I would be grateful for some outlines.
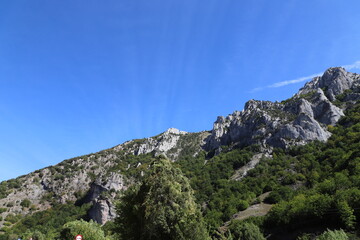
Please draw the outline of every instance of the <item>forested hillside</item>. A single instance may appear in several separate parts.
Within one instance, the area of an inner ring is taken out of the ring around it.
[[[326,143],[316,142],[286,150],[276,149],[273,154],[272,158],[263,159],[257,167],[250,171],[241,181],[229,180],[234,171],[246,163],[257,150],[256,145],[245,149],[237,149],[222,153],[212,158],[204,165],[205,153],[195,159],[182,159],[175,163],[166,163],[179,167],[189,179],[194,192],[198,206],[202,205],[204,220],[210,235],[214,238],[221,236],[241,236],[242,232],[248,231],[252,228],[257,229],[259,235],[267,236],[271,239],[293,239],[297,234],[303,238],[318,234],[327,229],[344,229],[354,240],[358,230],[358,221],[360,214],[360,103],[350,107],[337,126],[331,128],[333,135]],[[64,223],[80,219],[87,219],[86,212],[88,205],[77,206],[69,205],[57,205],[50,209],[17,220],[15,216],[6,218],[8,222],[18,222],[10,228],[5,227],[1,230],[6,234],[1,235],[1,239],[8,239],[8,236],[27,236],[33,234],[51,239],[61,239]],[[265,217],[251,217],[243,221],[234,219],[222,233],[219,228],[237,212],[245,209],[258,201],[257,197],[266,192],[271,192],[264,201],[270,204],[274,204],[271,210]],[[155,207],[159,193],[152,193],[156,196],[147,195],[145,188],[150,189],[152,183],[159,189],[166,186],[164,182],[157,182],[161,176],[166,178],[166,174],[158,172],[150,166],[149,170],[153,183],[146,181],[146,186],[141,186],[139,193],[143,193],[151,207]],[[130,229],[134,227],[134,223],[130,223],[125,214],[120,218],[103,226],[103,231],[111,236],[121,229]],[[182,177],[177,180],[167,179],[170,189],[172,184],[189,189],[187,195],[177,197],[176,201],[188,201],[192,194],[190,186],[183,182]],[[122,199],[129,201],[127,206],[132,208],[136,205],[132,196],[135,186],[124,192]],[[164,215],[168,213],[168,204],[160,204],[155,211],[164,211]],[[162,225],[152,220],[148,223],[155,229],[157,224]],[[161,195],[166,199],[172,191],[168,190]],[[125,208],[120,206],[119,211],[123,212]],[[179,171],[175,174],[182,175]],[[184,190],[179,191],[185,194]]]
[[[294,97],[280,103],[248,103],[244,111],[216,121],[212,132],[187,133],[172,129],[155,137],[131,141],[101,152],[68,160],[56,166],[1,183],[0,187],[1,201],[0,212],[2,225],[0,239],[28,238],[57,240],[68,239],[77,234],[83,234],[86,240],[117,239],[220,239],[360,239],[360,114],[359,89],[357,83],[338,92],[332,90],[332,84],[349,76],[358,81],[358,75],[347,74],[342,70],[332,69],[324,76],[307,85]],[[26,186],[37,193],[41,198],[13,200],[15,196],[28,196]],[[253,133],[250,140],[238,141],[235,132],[247,137],[249,125]],[[79,178],[69,179],[73,172],[79,172]],[[276,120],[276,124],[271,126],[271,119]],[[320,85],[329,80],[326,86]],[[290,138],[294,133],[297,138]]]

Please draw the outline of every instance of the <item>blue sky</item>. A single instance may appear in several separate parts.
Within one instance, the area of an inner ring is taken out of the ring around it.
[[[211,129],[214,121],[218,115],[226,115],[236,110],[242,110],[245,102],[250,99],[271,100],[287,99],[305,83],[296,80],[319,73],[332,66],[351,65],[360,60],[360,1],[308,0],[254,0],[250,1],[232,0],[118,0],[97,1],[89,0],[1,0],[0,8],[0,180],[12,178],[59,162],[65,159],[102,150],[132,139],[153,136],[172,126],[190,132]],[[360,69],[353,67],[353,72]]]

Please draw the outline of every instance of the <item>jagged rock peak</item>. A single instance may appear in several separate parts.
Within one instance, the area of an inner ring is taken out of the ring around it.
[[[166,134],[170,134],[183,135],[187,133],[187,132],[179,130],[179,129],[174,128],[170,128],[168,129],[163,133]]]
[[[323,89],[326,95],[330,101],[334,101],[337,95],[342,94],[345,90],[350,89],[354,86],[355,83],[359,84],[360,76],[359,74],[348,72],[342,67],[333,67],[326,70],[322,76],[316,77],[310,82],[306,83],[304,87],[300,89],[297,95],[306,94],[310,92],[319,88]]]
[[[337,96],[345,92],[346,90],[351,89],[353,93],[345,99],[353,100],[360,99],[360,75],[355,73],[349,73],[344,68],[338,67],[327,69],[321,77],[316,77],[302,88],[291,98],[281,102],[250,100],[245,104],[244,110],[235,112],[225,117],[220,116],[214,123],[211,135],[207,140],[206,149],[211,150],[218,149],[221,145],[238,144],[242,145],[259,144],[264,147],[281,147],[285,148],[295,144],[303,144],[315,140],[326,141],[331,135],[327,128],[328,125],[334,125],[344,115],[343,110],[334,104]]]
[[[268,109],[272,108],[276,105],[278,105],[278,103],[276,101],[275,103],[270,101],[263,101],[251,99],[247,102],[245,104],[244,110],[247,111],[247,110],[264,109]]]
[[[153,153],[156,155],[165,154],[169,158],[175,161],[181,149],[178,149],[178,144],[181,138],[185,137],[190,134],[184,131],[180,131],[179,129],[173,128],[169,128],[164,132],[156,136],[142,139],[138,139],[126,142],[122,144],[115,147],[115,150],[123,150],[127,152],[125,153],[138,155],[143,154]]]

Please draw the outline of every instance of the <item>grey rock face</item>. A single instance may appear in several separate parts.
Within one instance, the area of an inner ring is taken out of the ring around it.
[[[294,144],[303,144],[315,140],[326,141],[331,135],[327,129],[327,125],[333,125],[344,115],[343,110],[336,106],[333,102],[339,94],[343,94],[345,90],[352,89],[359,86],[360,78],[358,74],[346,72],[343,68],[331,68],[326,71],[322,77],[317,77],[307,84],[296,94],[291,98],[280,103],[276,102],[249,100],[245,105],[244,110],[235,112],[227,117],[218,117],[213,126],[211,136],[209,137],[205,148],[209,150],[218,149],[221,145],[238,144],[242,145],[259,144],[265,148],[272,147],[280,147],[285,148]],[[357,99],[357,95],[352,94],[351,97]]]
[[[175,161],[185,148],[187,153],[192,152],[194,156],[202,150],[202,144],[210,132],[188,133],[172,128],[154,137],[129,141],[115,147],[97,153],[66,160],[54,166],[48,167],[18,178],[18,180],[22,187],[21,189],[11,189],[6,197],[0,199],[0,207],[5,207],[10,203],[14,205],[8,208],[8,211],[1,213],[0,227],[4,225],[4,220],[8,214],[25,214],[50,208],[52,202],[64,203],[71,202],[76,202],[77,204],[88,203],[94,203],[88,215],[94,220],[102,224],[115,217],[116,212],[113,204],[118,193],[134,183],[134,179],[130,177],[123,177],[127,174],[123,171],[129,171],[142,165],[141,161],[133,164],[128,164],[127,168],[121,171],[117,171],[116,170],[121,161],[126,161],[128,155],[134,155],[150,153],[156,155],[161,154],[165,154],[171,159]],[[36,211],[29,208],[23,208],[20,204],[23,199],[29,199],[36,207]]]
[[[313,90],[320,88],[325,90],[325,94],[330,101],[334,101],[336,99],[336,95],[342,94],[345,90],[353,88],[357,84],[359,84],[359,74],[347,72],[344,68],[337,67],[327,69],[321,77],[316,77],[308,83],[300,90],[298,94],[305,94]]]
[[[63,203],[79,201],[82,197],[81,202],[91,202],[95,203],[102,198],[102,192],[108,192],[107,197],[110,213],[102,212],[106,210],[98,211],[98,215],[101,214],[108,219],[113,217],[114,209],[112,203],[117,191],[126,189],[127,185],[125,184],[123,176],[119,173],[112,172],[108,173],[108,169],[115,164],[114,160],[116,156],[112,153],[101,156],[89,155],[65,161],[57,165],[33,172],[18,179],[21,184],[22,188],[12,192],[4,198],[0,199],[0,206],[6,206],[9,202],[13,203],[13,207],[9,208],[7,212],[0,214],[4,218],[9,214],[27,214],[35,211],[49,209],[52,201]],[[21,207],[20,202],[25,199],[29,199],[32,205],[36,206],[36,210]],[[0,221],[0,226],[3,225],[4,221]],[[96,179],[92,178],[90,172]],[[80,195],[86,195],[83,197]]]
[[[326,71],[325,72],[323,76],[319,79],[319,87],[321,88],[325,88],[326,90],[326,94],[331,101],[335,101],[335,96],[344,92],[344,90],[349,89],[351,88],[354,81],[353,76],[353,74],[346,72],[345,69],[341,68],[331,68]]]
[[[117,192],[121,190],[125,190],[127,187],[123,179],[122,175],[113,172],[107,179],[106,183],[102,183],[98,180],[93,183],[87,195],[84,200],[84,202],[92,202],[93,204],[89,212],[89,217],[100,224],[104,224],[108,221],[114,219],[116,216],[116,212],[114,204],[114,199]],[[106,193],[106,196],[102,196],[102,193]]]
[[[250,161],[242,167],[237,170],[236,171],[231,178],[233,180],[239,181],[240,180],[246,176],[249,170],[254,169],[263,157],[268,158],[272,156],[267,153],[259,153],[254,155],[253,155]]]
[[[329,68],[322,77],[317,77],[308,83],[296,94],[291,98],[280,103],[276,102],[251,100],[246,103],[243,111],[236,111],[226,117],[218,117],[211,132],[188,133],[171,128],[165,132],[154,137],[129,141],[110,149],[97,153],[66,160],[55,166],[42,169],[18,178],[21,189],[10,189],[6,197],[0,199],[0,207],[5,207],[9,210],[0,214],[3,220],[9,214],[25,214],[50,208],[52,201],[63,203],[79,201],[92,202],[93,206],[89,213],[92,219],[102,224],[116,216],[113,204],[117,192],[125,189],[134,182],[131,178],[124,179],[125,172],[116,172],[119,163],[129,155],[135,155],[151,153],[155,155],[164,154],[175,162],[183,152],[195,156],[204,149],[213,150],[217,153],[221,152],[220,145],[247,145],[255,143],[270,151],[272,147],[286,147],[315,140],[325,141],[330,137],[330,133],[327,129],[327,125],[334,125],[343,114],[345,106],[333,104],[341,98],[347,104],[351,104],[360,99],[360,75],[346,72],[343,68]],[[25,199],[29,199],[36,208],[36,210],[21,207],[20,202]],[[241,177],[259,161],[255,158],[243,172],[239,171],[236,179]],[[121,171],[125,171],[142,166],[141,162],[128,163]],[[4,225],[4,220],[0,221],[0,227]]]
[[[160,155],[164,155],[173,161],[177,160],[181,152],[185,148],[191,148],[194,150],[195,154],[201,151],[204,139],[208,136],[208,132],[189,133],[173,128],[169,128],[168,130],[156,136],[137,140],[129,141],[123,144],[119,145],[114,148],[117,151],[125,151],[129,154],[139,155],[144,154],[152,153],[156,156]]]
[[[169,128],[168,130],[161,134],[157,136],[144,139],[134,144],[134,142],[130,141],[122,145],[115,147],[116,150],[123,150],[130,145],[132,145],[129,151],[133,154],[138,155],[142,154],[153,153],[153,152],[157,155],[164,154],[173,159],[176,159],[177,155],[176,153],[169,154],[169,151],[177,147],[179,141],[181,137],[188,134],[187,132],[181,131],[175,128]]]
[[[89,217],[95,221],[100,224],[104,224],[108,221],[114,219],[116,216],[116,211],[113,205],[109,200],[105,199],[99,199],[95,201],[94,201],[93,205],[89,212]]]

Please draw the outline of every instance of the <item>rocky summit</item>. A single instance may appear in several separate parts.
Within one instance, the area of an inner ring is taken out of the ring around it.
[[[344,115],[343,111],[346,106],[340,106],[337,103],[337,97],[346,98],[347,101],[354,102],[360,98],[358,91],[360,80],[360,75],[353,73],[346,72],[344,68],[329,68],[321,77],[317,77],[306,84],[302,89],[291,98],[281,102],[259,101],[251,100],[246,103],[243,111],[236,111],[226,117],[219,117],[215,122],[206,146],[208,150],[220,148],[222,145],[237,144],[246,145],[255,144],[259,144],[264,148],[280,147],[285,148],[294,144],[304,144],[310,141],[316,140],[325,141],[331,136],[327,126],[333,125]]]
[[[154,137],[132,140],[100,152],[66,160],[56,165],[45,168],[17,178],[2,182],[0,188],[0,208],[5,209],[1,211],[0,226],[4,224],[6,217],[11,214],[16,215],[24,215],[47,209],[56,204],[73,203],[79,205],[87,203],[91,205],[87,215],[99,223],[103,224],[116,216],[114,202],[121,193],[140,178],[147,167],[145,163],[147,158],[163,154],[173,161],[186,157],[196,157],[200,154],[206,154],[209,158],[219,153],[225,148],[241,147],[256,144],[260,146],[260,154],[271,156],[272,148],[286,148],[296,145],[302,145],[314,140],[325,141],[331,136],[329,129],[343,116],[346,109],[360,99],[360,74],[346,72],[344,68],[329,68],[321,77],[316,77],[308,83],[289,99],[279,102],[262,101],[252,100],[248,101],[242,111],[237,111],[225,117],[221,116],[215,121],[212,130],[195,133],[188,133],[172,128]],[[261,160],[257,158],[249,165],[251,168]],[[235,179],[240,179],[249,169],[245,170]]]

